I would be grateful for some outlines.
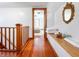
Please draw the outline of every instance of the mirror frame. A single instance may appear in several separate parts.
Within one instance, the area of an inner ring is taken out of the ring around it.
[[[68,24],[69,23],[73,20],[75,9],[74,11],[74,6],[71,1],[70,3],[68,2],[67,1],[65,8],[64,6],[62,17],[63,15],[63,21]],[[65,20],[64,13],[66,9],[71,9],[71,16],[69,20],[67,21]]]

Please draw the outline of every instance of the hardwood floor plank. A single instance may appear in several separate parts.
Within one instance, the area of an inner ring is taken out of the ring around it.
[[[49,42],[47,41],[49,40],[44,39],[42,36],[38,37],[40,36],[36,37],[33,39],[30,40],[29,38],[30,41],[29,42],[26,46],[22,53],[19,55],[22,57],[57,57],[57,55],[53,48],[51,46]]]

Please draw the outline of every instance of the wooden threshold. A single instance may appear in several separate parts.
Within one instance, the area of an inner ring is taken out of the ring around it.
[[[4,49],[3,51],[1,48],[0,52],[17,52],[17,50],[8,50]]]

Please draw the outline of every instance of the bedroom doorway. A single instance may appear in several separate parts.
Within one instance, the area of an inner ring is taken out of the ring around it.
[[[33,22],[32,20],[33,24],[32,23],[33,31],[33,39],[34,37],[35,36],[41,36],[39,35],[45,36],[46,34],[47,21],[47,17],[46,19],[47,15],[47,9],[45,8],[33,8],[32,12],[33,10]]]

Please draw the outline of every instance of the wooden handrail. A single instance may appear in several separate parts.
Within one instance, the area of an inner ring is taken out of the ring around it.
[[[1,28],[17,28],[15,27],[0,27]]]

